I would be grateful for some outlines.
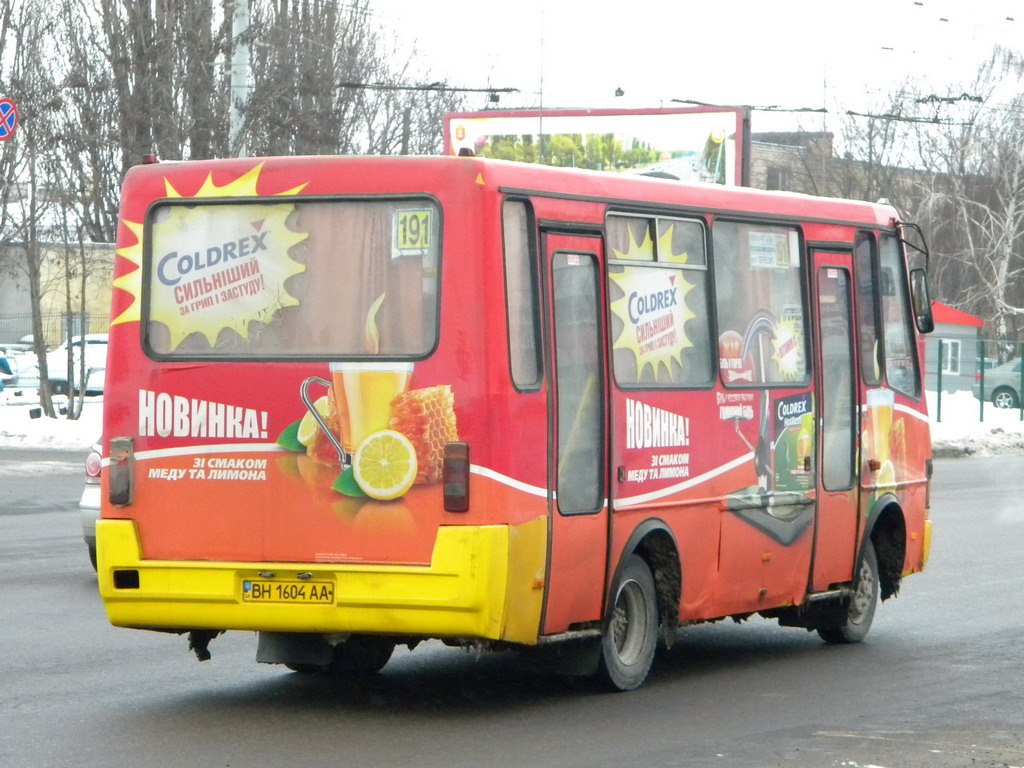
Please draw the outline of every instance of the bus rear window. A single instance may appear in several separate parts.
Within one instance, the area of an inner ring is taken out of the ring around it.
[[[438,262],[441,218],[437,205],[429,199],[306,201],[263,199],[251,202],[169,202],[153,207],[147,221],[143,316],[147,349],[156,356],[191,358],[250,358],[425,357],[437,341]]]

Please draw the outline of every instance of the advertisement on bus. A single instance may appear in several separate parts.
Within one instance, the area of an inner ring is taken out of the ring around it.
[[[649,175],[685,181],[744,186],[749,182],[749,113],[740,107],[696,106],[680,108],[632,110],[525,110],[452,113],[445,117],[445,153],[450,155],[471,154],[475,156],[557,166]]]

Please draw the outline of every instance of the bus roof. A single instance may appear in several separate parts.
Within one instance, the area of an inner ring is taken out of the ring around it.
[[[873,227],[892,228],[898,220],[897,210],[889,205],[793,193],[656,178],[640,174],[574,169],[474,157],[423,156],[289,156],[256,158],[162,162],[132,167],[127,178],[163,176],[186,170],[193,177],[198,171],[208,175],[214,188],[255,171],[261,179],[286,171],[290,177],[309,179],[302,187],[299,194],[337,194],[342,184],[358,193],[377,194],[437,191],[443,178],[454,184],[476,184],[505,192],[548,197],[564,197],[623,206],[644,205],[714,213],[742,212],[794,219],[865,224]],[[283,192],[259,187],[255,185],[249,195],[275,195]],[[191,196],[177,189],[178,196]]]

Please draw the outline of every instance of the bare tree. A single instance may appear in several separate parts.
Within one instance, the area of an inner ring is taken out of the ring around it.
[[[228,77],[226,64],[230,47],[229,0],[221,7],[211,0],[99,0],[98,17],[90,4],[80,1],[81,9],[74,23],[96,24],[95,49],[87,55],[91,59],[98,50],[105,55],[104,69],[96,72],[113,92],[119,108],[117,125],[122,153],[121,171],[153,152],[167,159],[184,159],[227,154]]]
[[[381,75],[383,63],[376,54],[377,37],[371,26],[366,0],[343,6],[329,0],[298,0],[290,1],[254,0],[251,13],[252,24],[248,38],[252,55],[252,87],[244,112],[248,152],[255,155],[348,153],[356,149],[353,133],[354,115],[358,107],[359,94],[338,86],[339,82],[367,80]]]
[[[840,132],[841,157],[832,162],[826,191],[828,195],[875,202],[880,199],[886,199],[903,212],[911,207],[914,187],[912,183],[918,174],[913,168],[912,150],[914,119],[906,114],[908,101],[913,102],[914,93],[906,84],[885,97],[878,107],[863,113],[847,112],[842,122]]]
[[[942,254],[950,266],[938,271],[940,286],[958,306],[986,318],[999,337],[1020,331],[1024,314],[1024,259],[1021,252],[1024,218],[1024,62],[1017,54],[1000,50],[982,66],[969,92],[973,98],[957,101],[955,116],[920,131],[920,152],[931,172],[921,210],[929,221],[933,240],[942,245]]]
[[[16,140],[0,143],[0,271],[17,272],[28,284],[44,408],[52,416],[42,315],[45,296],[62,290],[66,317],[84,316],[85,282],[92,271],[109,270],[109,264],[92,258],[88,242],[114,243],[119,231],[118,202],[121,181],[128,168],[152,152],[165,159],[188,159],[229,155],[230,63],[235,44],[230,31],[238,2],[251,2],[253,23],[246,39],[253,53],[251,92],[244,112],[249,154],[346,153],[426,153],[440,151],[442,114],[462,108],[460,94],[445,88],[421,89],[434,81],[425,73],[413,72],[414,54],[399,56],[373,21],[369,0],[338,3],[333,0],[64,0],[13,0],[0,6],[0,90],[19,104],[21,122]],[[83,334],[85,326],[71,324],[67,335]],[[43,269],[47,257],[61,269]]]
[[[6,91],[20,106],[17,138],[4,144],[4,216],[0,238],[8,247],[10,258],[6,263],[7,270],[22,273],[29,287],[34,345],[43,386],[41,390],[42,407],[48,416],[55,415],[46,380],[47,373],[45,341],[42,320],[42,298],[48,287],[44,285],[43,261],[45,257],[44,242],[47,238],[53,205],[45,179],[45,151],[55,143],[54,115],[62,106],[59,89],[51,76],[48,49],[49,36],[54,22],[41,0],[24,0],[7,18],[10,25],[5,34],[4,60],[9,63]]]
[[[252,54],[252,86],[245,110],[245,132],[250,155],[304,154],[404,154],[440,152],[443,114],[462,108],[461,95],[432,80],[428,73],[415,67],[416,52],[402,52],[373,21],[369,0],[358,0],[342,7],[330,0],[294,0],[290,2],[254,0],[249,43]]]

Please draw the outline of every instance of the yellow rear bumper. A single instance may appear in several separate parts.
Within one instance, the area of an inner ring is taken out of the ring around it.
[[[921,570],[925,569],[929,560],[932,540],[932,521],[926,519],[924,528],[922,549]]]
[[[132,520],[100,519],[96,525],[100,593],[112,625],[141,628],[392,634],[413,636],[487,639],[532,644],[537,642],[542,604],[547,522],[541,518],[519,526],[446,526],[439,529],[429,566],[359,564],[210,562],[206,561],[144,560],[137,528]],[[310,581],[334,583],[334,604],[256,603],[242,600],[242,582],[260,578],[260,573],[273,573],[276,580],[296,580],[301,572]]]

